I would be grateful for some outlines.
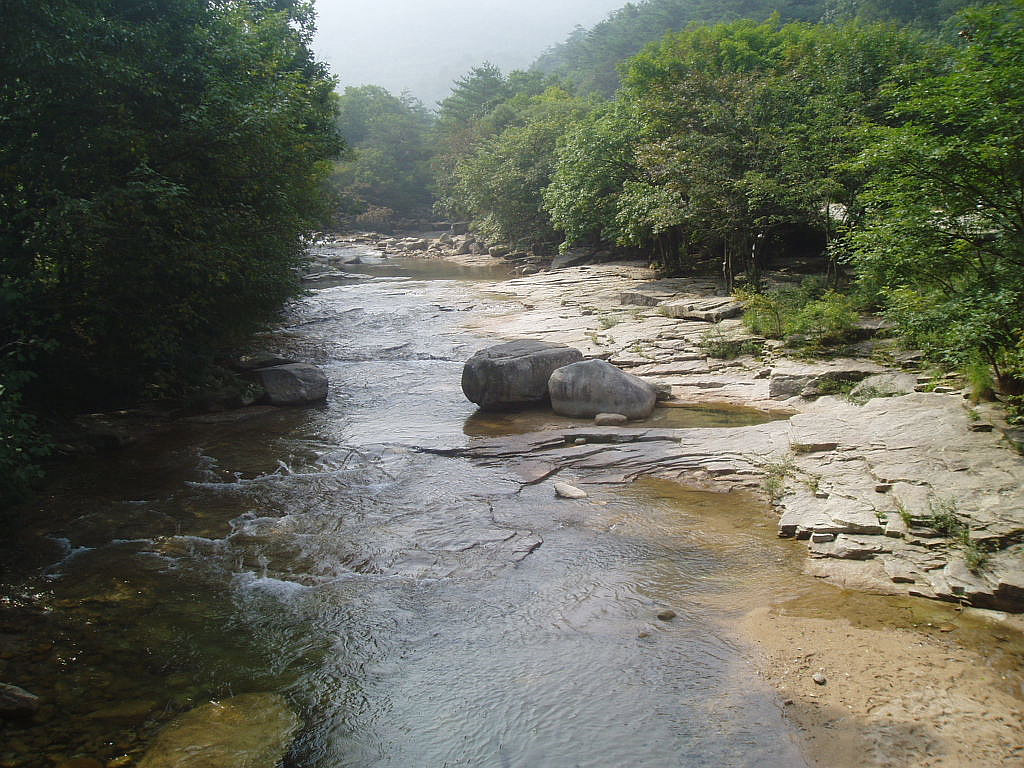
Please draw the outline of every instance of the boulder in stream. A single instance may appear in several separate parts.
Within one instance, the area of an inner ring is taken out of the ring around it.
[[[564,345],[534,340],[520,340],[489,347],[477,352],[465,364],[461,382],[464,395],[483,409],[498,410],[514,408],[544,401],[548,395],[548,381],[553,372],[562,367],[582,360],[582,353],[578,350]]]
[[[266,393],[266,400],[273,405],[300,405],[318,402],[327,398],[328,381],[322,370],[315,365],[304,363],[291,363],[256,369],[253,374]]]
[[[280,694],[254,693],[241,695],[199,706],[174,720],[161,731],[139,764],[139,768],[275,768],[284,756],[300,726],[300,720]]]
[[[621,414],[632,420],[646,419],[654,409],[657,394],[653,385],[637,377],[626,373],[606,361],[594,359],[565,366],[553,372],[548,382],[553,411],[560,415],[581,418],[591,418],[603,413]]]

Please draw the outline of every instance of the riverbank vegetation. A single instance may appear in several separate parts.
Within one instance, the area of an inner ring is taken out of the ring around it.
[[[846,342],[860,311],[884,311],[897,333],[939,367],[968,372],[979,393],[999,391],[1013,409],[1024,391],[1024,225],[1020,204],[1024,188],[1024,109],[1019,92],[1024,56],[1024,4],[1017,0],[970,8],[966,2],[793,2],[777,4],[653,0],[624,8],[590,31],[579,30],[527,72],[504,73],[484,64],[457,81],[429,130],[436,214],[470,221],[479,237],[538,254],[578,246],[646,257],[669,273],[712,271],[749,301],[751,327],[767,336],[803,338],[805,350]],[[814,277],[812,291],[773,288],[765,275],[782,264]]]
[[[322,224],[329,209],[321,184],[342,144],[336,132],[332,77],[311,55],[312,5],[304,0],[54,0],[13,0],[5,4],[4,22],[11,31],[0,44],[2,68],[0,138],[0,465],[2,506],[22,493],[34,476],[33,460],[46,450],[34,415],[121,406],[138,398],[179,395],[208,376],[211,362],[273,315],[299,287],[295,269],[303,257],[306,233]]]

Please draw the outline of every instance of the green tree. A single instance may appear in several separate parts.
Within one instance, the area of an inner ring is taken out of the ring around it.
[[[338,162],[330,183],[348,199],[349,206],[360,212],[368,206],[387,207],[402,215],[424,214],[429,211],[432,202],[431,185],[431,147],[429,139],[434,119],[418,100],[408,95],[395,97],[383,88],[372,86],[348,87],[337,99],[339,131],[350,148],[349,156]]]
[[[544,205],[554,227],[565,233],[565,246],[580,242],[628,242],[631,238],[621,228],[617,219],[620,197],[627,182],[635,181],[639,173],[634,151],[639,139],[638,126],[625,106],[619,103],[611,103],[597,108],[580,121],[572,124],[558,142],[555,167],[550,183],[543,193]]]
[[[881,287],[889,312],[909,339],[950,364],[964,366],[979,357],[993,367],[1003,391],[1019,395],[1024,388],[1024,364],[1020,347],[1024,329],[1024,141],[1024,3],[1015,1],[965,12],[963,17],[964,41],[947,73],[892,87],[898,103],[893,115],[901,124],[878,130],[877,140],[859,159],[874,174],[862,198],[867,211],[865,226],[853,234],[854,264],[865,282]]]
[[[544,249],[558,240],[544,208],[543,192],[550,182],[555,163],[555,148],[558,139],[574,121],[579,119],[587,112],[588,106],[561,89],[554,87],[537,96],[518,95],[511,103],[518,120],[482,142],[473,153],[459,160],[454,170],[455,181],[451,200],[454,209],[464,211],[500,238]]]

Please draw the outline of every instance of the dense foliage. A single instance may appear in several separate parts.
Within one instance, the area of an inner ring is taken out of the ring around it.
[[[682,30],[692,23],[706,24],[732,21],[743,18],[761,21],[775,13],[782,21],[827,22],[852,21],[891,21],[936,29],[959,9],[969,4],[969,0],[647,0],[628,4],[588,31],[580,27],[563,43],[553,48],[538,59],[534,66],[545,73],[554,74],[585,92],[596,91],[610,97],[619,85],[622,62],[641,51],[649,43],[659,40],[668,32]]]
[[[1024,4],[1017,0],[961,12],[965,2],[837,0],[827,3],[782,4],[785,17],[826,19],[828,23],[784,23],[784,16],[689,26],[663,36],[664,29],[709,14],[759,14],[757,3],[653,0],[623,9],[590,32],[580,31],[530,72],[504,76],[492,68],[479,68],[459,82],[441,113],[437,167],[445,211],[470,216],[482,233],[542,249],[562,233],[563,245],[631,246],[673,271],[716,265],[729,285],[740,282],[777,336],[800,336],[814,347],[845,337],[858,308],[875,302],[893,318],[904,337],[940,363],[977,372],[990,370],[1004,395],[1020,395],[1024,387],[1024,229],[1020,201],[1024,196],[1024,104],[1021,100]],[[759,295],[762,271],[780,257],[800,256],[823,276],[819,293],[799,298]],[[856,302],[824,288],[838,285],[840,275],[860,280]],[[623,63],[621,57],[653,37],[660,38]],[[618,82],[613,99],[580,95],[597,90],[609,94]]]
[[[908,338],[944,362],[964,368],[979,360],[993,369],[1004,391],[1016,396],[1024,393],[1024,98],[1024,3],[1017,1],[965,13],[962,36],[964,41],[947,72],[915,81],[894,81],[890,90],[897,103],[894,113],[900,124],[878,129],[873,143],[860,160],[872,174],[863,198],[867,211],[865,225],[853,232],[854,262],[861,275],[881,290],[890,313]]]
[[[347,87],[337,100],[339,130],[350,149],[348,156],[337,163],[330,183],[342,195],[345,211],[360,215],[360,220],[369,221],[393,214],[406,217],[429,212],[432,203],[431,154],[430,133],[435,119],[419,101],[408,95],[397,97],[377,86]]]
[[[4,23],[11,31],[0,42],[2,120],[0,126],[0,356],[2,436],[0,471],[5,477],[36,440],[18,405],[18,397],[39,408],[110,406],[149,392],[178,392],[205,373],[211,358],[273,314],[298,287],[293,269],[303,254],[304,236],[325,209],[321,181],[341,146],[334,127],[333,80],[311,54],[312,4],[300,0],[11,0],[4,4]]]

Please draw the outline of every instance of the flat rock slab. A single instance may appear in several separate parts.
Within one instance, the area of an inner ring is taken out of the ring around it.
[[[674,293],[668,291],[646,290],[629,290],[619,293],[619,300],[621,305],[648,306],[652,307],[660,305],[674,296]]]
[[[687,319],[708,322],[716,322],[737,316],[744,310],[744,304],[730,297],[715,297],[696,299],[680,299],[665,301],[659,304],[659,310],[669,317],[680,319]]]
[[[579,350],[560,344],[536,340],[519,340],[486,348],[473,355],[464,366],[461,383],[465,396],[482,408],[496,410],[514,408],[546,400],[548,395],[548,380],[554,371],[562,367],[582,360],[583,356]]]
[[[280,695],[256,692],[207,703],[180,716],[162,730],[139,764],[139,768],[275,768],[284,756],[300,726],[300,720]]]
[[[783,399],[801,394],[821,387],[824,382],[859,382],[869,376],[886,372],[884,368],[866,360],[841,359],[807,364],[787,361],[774,366],[769,381],[769,396],[774,399]]]

